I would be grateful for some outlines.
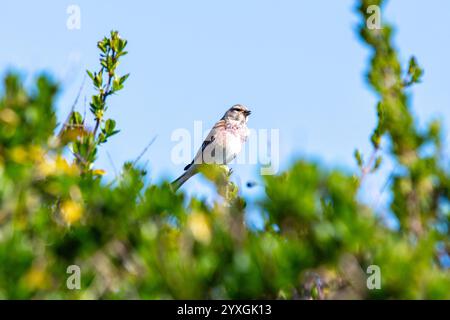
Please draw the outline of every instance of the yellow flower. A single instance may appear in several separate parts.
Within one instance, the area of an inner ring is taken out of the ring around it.
[[[44,157],[45,157],[45,153],[43,149],[39,146],[35,145],[31,145],[29,151],[29,158],[36,162],[41,162]]]
[[[102,169],[95,169],[94,171],[93,169],[93,174],[96,175],[102,176],[106,174],[106,171]]]
[[[54,164],[52,161],[45,159],[41,159],[43,160],[39,162],[37,166],[37,170],[39,175],[45,177],[50,175],[54,173]]]
[[[38,164],[38,172],[40,175],[45,177],[51,175],[61,175],[65,174],[71,176],[76,176],[79,172],[77,166],[74,164],[70,164],[59,154],[55,159],[49,158],[43,158]]]
[[[83,210],[82,206],[78,203],[72,200],[65,200],[61,205],[61,214],[65,222],[69,225],[70,225],[80,220],[82,216]]]
[[[26,162],[28,154],[24,147],[20,146],[17,146],[12,149],[9,154],[12,160],[17,163],[21,163],[22,164]]]
[[[192,234],[196,240],[205,244],[209,244],[209,243],[211,239],[211,232],[209,223],[207,219],[204,214],[200,213],[192,213],[189,217],[188,221],[188,225],[192,233]]]
[[[32,290],[45,289],[47,286],[49,281],[49,277],[45,270],[45,268],[41,266],[32,266],[29,271],[25,274],[25,276],[22,280],[24,285],[31,289]]]
[[[15,125],[19,122],[19,118],[15,112],[9,108],[4,108],[6,109],[0,110],[0,120],[5,123],[11,125]]]
[[[56,169],[59,173],[73,176],[79,173],[78,172],[76,165],[67,163],[67,160],[60,155],[59,154],[56,158],[55,163]]]

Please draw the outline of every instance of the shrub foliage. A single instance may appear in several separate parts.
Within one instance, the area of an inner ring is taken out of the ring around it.
[[[124,85],[128,75],[118,76],[117,66],[126,53],[126,42],[115,31],[99,42],[100,64],[98,71],[88,73],[96,92],[89,105],[95,122],[90,129],[84,116],[73,110],[58,135],[54,107],[58,86],[47,76],[38,77],[32,88],[27,88],[16,74],[6,74],[0,96],[0,298],[81,298],[85,299],[110,298],[272,298],[380,298],[450,298],[450,276],[441,258],[449,253],[449,207],[450,183],[448,167],[443,164],[441,130],[438,122],[433,122],[425,129],[419,129],[410,108],[409,93],[411,87],[421,80],[422,70],[414,57],[403,67],[392,44],[392,27],[384,24],[382,29],[369,30],[366,26],[368,5],[382,5],[381,1],[361,0],[358,6],[360,36],[369,48],[371,57],[367,78],[379,100],[376,106],[378,121],[372,135],[373,155],[366,160],[360,152],[354,152],[362,173],[358,177],[339,170],[330,170],[315,163],[300,159],[281,175],[264,177],[265,196],[258,205],[264,221],[264,229],[254,231],[245,225],[246,201],[235,186],[228,185],[224,193],[222,181],[211,167],[204,174],[213,181],[225,199],[211,206],[196,198],[187,199],[182,192],[174,193],[168,183],[146,184],[146,171],[133,163],[125,163],[117,180],[107,183],[102,177],[103,171],[94,166],[99,147],[118,132],[115,120],[107,118],[108,102]],[[393,160],[397,168],[386,191],[391,197],[390,212],[399,222],[398,228],[387,228],[381,215],[359,201],[357,195],[362,180],[368,174],[375,174],[382,162],[380,154]],[[81,271],[81,290],[70,290],[67,286],[69,265],[78,265]],[[370,290],[367,286],[367,267],[377,265],[381,273],[381,288]],[[381,148],[381,141],[386,141],[387,148]],[[74,157],[66,157],[68,149]]]

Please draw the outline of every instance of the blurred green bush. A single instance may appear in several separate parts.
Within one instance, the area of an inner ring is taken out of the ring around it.
[[[111,184],[102,181],[102,171],[93,167],[99,147],[117,132],[115,120],[106,118],[108,98],[123,87],[128,75],[118,76],[115,69],[125,53],[126,42],[114,31],[97,44],[101,55],[99,72],[88,72],[96,91],[89,108],[95,119],[94,130],[88,130],[82,115],[73,110],[59,134],[55,135],[56,122],[54,102],[58,89],[50,77],[39,76],[33,88],[26,89],[18,75],[10,74],[5,77],[0,100],[0,299],[136,299],[220,298],[319,299],[331,298],[366,299],[450,299],[450,277],[448,268],[439,259],[450,251],[449,232],[449,206],[450,182],[448,169],[441,163],[441,128],[435,121],[423,132],[419,130],[409,109],[407,88],[420,81],[422,71],[413,57],[406,69],[401,66],[391,42],[392,27],[371,30],[366,27],[368,5],[382,5],[381,1],[362,0],[359,5],[361,37],[371,49],[371,65],[367,78],[378,96],[378,124],[372,136],[374,153],[366,163],[360,152],[354,152],[362,171],[358,178],[340,170],[329,170],[301,159],[281,175],[264,177],[265,198],[258,205],[265,222],[264,230],[251,230],[243,223],[247,204],[234,186],[227,185],[225,189],[213,167],[206,170],[205,175],[214,182],[225,199],[210,206],[200,199],[187,199],[183,193],[174,193],[167,182],[160,185],[145,184],[145,171],[131,163],[126,163],[119,178]],[[401,169],[393,175],[390,191],[392,199],[391,210],[401,225],[396,229],[387,228],[381,218],[356,198],[363,177],[377,170],[381,162],[380,140],[384,137],[390,141],[390,149],[382,152],[394,160]],[[81,271],[81,290],[72,290],[67,287],[69,265],[78,265]],[[377,265],[381,272],[381,288],[369,290],[367,286],[367,267]],[[69,161],[62,153],[71,149],[74,161]],[[425,157],[420,153],[424,146],[432,147]]]

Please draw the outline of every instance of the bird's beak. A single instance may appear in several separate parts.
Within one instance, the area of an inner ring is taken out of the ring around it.
[[[251,112],[250,110],[246,110],[248,111],[244,111],[244,115],[247,116],[248,116],[252,113]]]

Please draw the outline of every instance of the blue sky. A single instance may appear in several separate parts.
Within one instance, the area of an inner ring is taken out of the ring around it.
[[[62,87],[57,106],[60,120],[66,116],[82,82],[86,69],[97,69],[98,57],[96,42],[112,29],[117,29],[129,42],[129,55],[124,58],[118,72],[131,73],[123,92],[111,98],[109,113],[121,130],[101,151],[97,167],[106,169],[110,178],[115,175],[106,153],[107,149],[118,169],[124,161],[135,159],[156,134],[157,138],[141,161],[148,161],[149,176],[152,181],[176,178],[182,171],[183,166],[173,164],[170,156],[174,144],[170,134],[177,128],[193,129],[194,120],[203,120],[205,127],[212,126],[232,104],[241,103],[249,106],[253,112],[249,124],[254,129],[280,129],[280,156],[283,169],[300,156],[318,160],[327,166],[355,170],[354,149],[359,148],[366,154],[370,154],[369,136],[375,124],[375,97],[366,84],[363,76],[367,67],[368,51],[355,34],[357,18],[354,9],[355,1],[246,0],[209,1],[205,0],[177,1],[80,1],[26,1],[5,1],[0,11],[0,25],[2,44],[0,52],[0,69],[2,73],[11,68],[23,71],[23,75],[32,76],[42,70],[55,74]],[[414,88],[413,109],[423,124],[434,118],[441,118],[446,128],[450,129],[450,25],[450,1],[391,0],[382,11],[382,18],[396,25],[395,41],[404,64],[413,53],[425,70],[424,82]],[[258,168],[253,165],[234,165],[235,179],[244,182],[258,178]],[[81,30],[69,30],[66,26],[68,5],[79,5],[81,12]],[[199,177],[184,186],[192,194],[208,195],[208,187]],[[366,180],[366,197],[380,189],[386,179],[383,174]],[[87,80],[77,109],[83,111],[83,98],[93,93]],[[259,195],[261,190],[242,188],[243,194],[250,197]],[[383,169],[384,174],[391,169],[388,163]],[[450,136],[448,129],[445,137],[447,146]]]

